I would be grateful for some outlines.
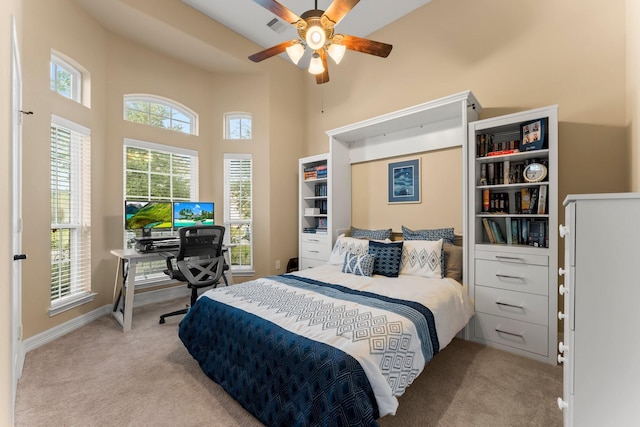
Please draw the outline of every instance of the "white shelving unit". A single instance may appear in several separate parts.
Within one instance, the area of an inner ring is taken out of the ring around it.
[[[558,240],[556,235],[558,210],[557,137],[557,105],[473,122],[469,124],[468,225],[469,236],[467,272],[471,295],[475,301],[476,315],[470,324],[471,338],[479,342],[549,363],[556,364],[557,334],[557,256]],[[510,152],[520,147],[522,125],[540,120],[544,123],[545,145],[537,150]],[[543,164],[547,170],[546,178],[539,182],[528,182],[523,178],[524,170],[529,163]],[[545,209],[529,211],[523,201],[537,193],[536,200],[541,191],[546,191]],[[497,151],[503,154],[490,155],[487,150]],[[497,233],[502,235],[502,240],[496,238]]]
[[[305,269],[326,263],[332,249],[332,239],[328,232],[333,222],[331,212],[332,205],[330,195],[329,178],[331,174],[329,156],[325,154],[299,159],[299,236],[299,269]]]

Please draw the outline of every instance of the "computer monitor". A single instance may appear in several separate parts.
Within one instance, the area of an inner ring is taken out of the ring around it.
[[[214,202],[173,202],[173,228],[176,229],[187,226],[200,225],[214,225]]]
[[[172,203],[169,201],[137,201],[125,200],[125,230],[142,230],[144,236],[149,236],[154,229],[171,229],[172,225]]]

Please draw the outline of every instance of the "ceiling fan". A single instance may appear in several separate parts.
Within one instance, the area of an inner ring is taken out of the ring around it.
[[[305,47],[309,47],[313,52],[308,71],[316,76],[316,84],[323,84],[329,81],[327,62],[327,54],[338,64],[342,59],[347,49],[386,58],[392,50],[392,45],[345,34],[334,34],[334,28],[360,0],[334,0],[326,11],[318,10],[316,0],[314,9],[304,12],[300,17],[281,4],[274,0],[253,0],[258,4],[292,25],[297,29],[300,39],[287,41],[271,47],[248,57],[256,63],[286,51],[292,61],[297,64],[304,53]]]

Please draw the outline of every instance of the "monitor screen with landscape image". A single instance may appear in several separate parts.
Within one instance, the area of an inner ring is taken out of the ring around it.
[[[173,228],[176,229],[187,226],[202,225],[214,225],[214,202],[173,202]]]
[[[137,201],[125,200],[125,230],[132,230],[171,229],[172,225],[172,203],[169,201]]]

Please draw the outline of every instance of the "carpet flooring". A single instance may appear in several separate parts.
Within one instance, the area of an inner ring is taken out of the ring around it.
[[[158,324],[158,315],[184,306],[182,299],[135,308],[132,331],[125,333],[112,317],[106,316],[28,353],[18,386],[16,406],[16,427],[63,426],[73,427],[108,426],[218,426],[225,427],[262,425],[219,386],[205,376],[177,337],[177,327],[180,317],[169,318],[164,326]],[[562,395],[562,367],[545,364],[464,340],[456,339],[435,357],[399,400],[400,405],[396,415],[379,419],[380,427],[411,426],[562,426],[562,414],[556,405],[556,398]]]

